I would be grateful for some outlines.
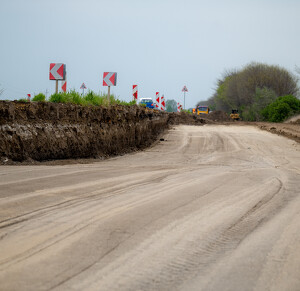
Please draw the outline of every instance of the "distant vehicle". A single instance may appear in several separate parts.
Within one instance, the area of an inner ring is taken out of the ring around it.
[[[154,108],[154,104],[152,98],[141,98],[139,104],[141,105],[143,104],[147,107],[145,108],[149,108],[153,109]]]
[[[240,118],[240,116],[237,109],[232,109],[232,113],[230,114],[230,118],[234,120],[239,120]]]
[[[197,115],[202,114],[209,114],[210,110],[208,106],[198,106],[197,109]]]

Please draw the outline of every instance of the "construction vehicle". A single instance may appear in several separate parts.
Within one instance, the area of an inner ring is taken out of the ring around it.
[[[202,114],[209,114],[210,110],[208,106],[198,106],[197,109],[197,115]]]
[[[240,116],[237,109],[232,109],[232,113],[230,114],[230,118],[234,120],[239,120],[240,118]]]

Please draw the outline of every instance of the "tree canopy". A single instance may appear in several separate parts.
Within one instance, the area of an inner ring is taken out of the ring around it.
[[[297,84],[297,78],[285,69],[278,66],[256,63],[252,63],[239,70],[234,70],[228,71],[224,74],[223,78],[217,81],[217,87],[214,94],[207,101],[197,103],[210,106],[212,110],[221,110],[229,112],[233,109],[239,109],[244,120],[259,120],[264,118],[261,112],[265,107],[276,100],[279,96],[292,95],[297,96],[299,90]]]
[[[177,112],[177,102],[175,100],[171,99],[172,100],[167,100],[166,103],[166,111],[169,112]]]

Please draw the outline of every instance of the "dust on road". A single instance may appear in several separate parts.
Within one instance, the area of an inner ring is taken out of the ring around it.
[[[0,290],[300,290],[300,145],[293,141],[250,126],[186,126],[180,125],[165,134],[165,139],[146,151],[91,164],[55,166],[0,166]]]

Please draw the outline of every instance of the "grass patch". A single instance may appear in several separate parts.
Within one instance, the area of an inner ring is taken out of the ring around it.
[[[49,99],[49,102],[60,103],[72,103],[78,105],[86,106],[91,105],[97,106],[120,105],[129,106],[136,105],[136,101],[134,100],[129,102],[123,101],[117,98],[112,94],[111,96],[110,94],[110,100],[108,103],[107,94],[102,93],[98,94],[97,94],[92,91],[90,91],[85,95],[83,96],[79,93],[74,90],[64,93],[56,93],[51,95]]]
[[[45,95],[42,93],[38,93],[40,94],[35,95],[33,99],[31,100],[34,102],[44,102],[46,99]]]

